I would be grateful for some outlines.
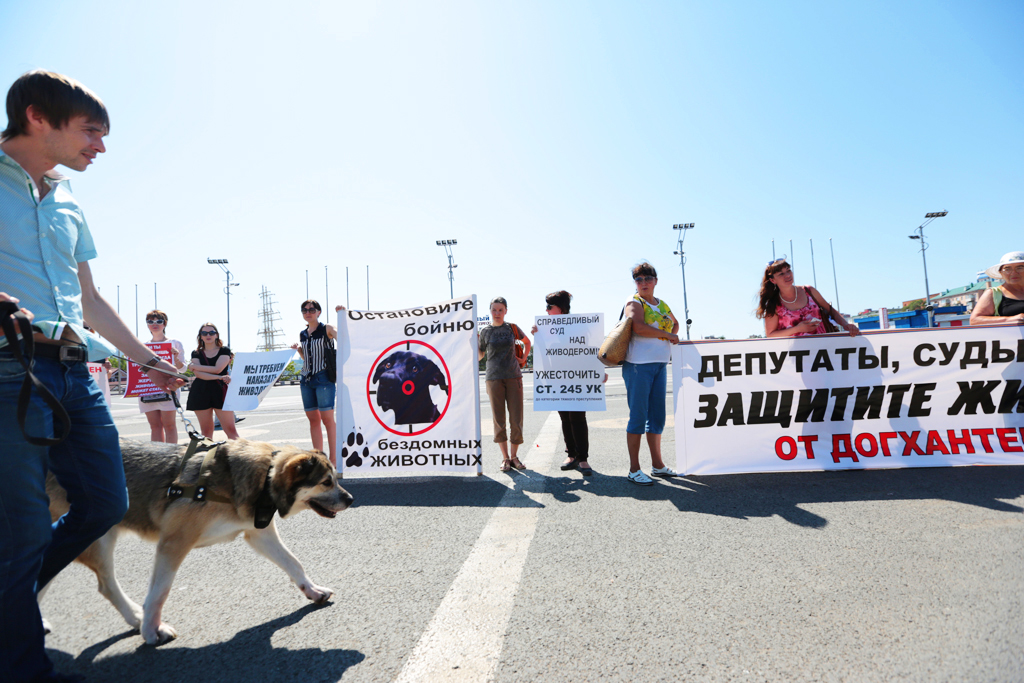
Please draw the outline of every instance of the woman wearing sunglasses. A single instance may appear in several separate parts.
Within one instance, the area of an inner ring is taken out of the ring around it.
[[[986,274],[996,280],[1003,280],[1001,284],[985,291],[981,296],[970,317],[970,324],[1011,323],[1024,322],[1024,251],[1006,253],[999,263],[987,269]]]
[[[319,303],[312,299],[302,302],[301,313],[308,327],[300,332],[300,342],[291,346],[303,360],[300,381],[300,388],[305,414],[309,422],[310,435],[314,449],[324,452],[322,426],[327,432],[330,462],[336,466],[335,440],[336,436],[335,409],[336,385],[336,352],[334,342],[338,334],[333,326],[320,323],[318,319],[321,309]],[[338,306],[335,311],[341,311],[344,307]]]
[[[211,323],[204,323],[197,336],[198,348],[192,352],[189,367],[195,375],[188,397],[187,410],[195,412],[200,425],[200,430],[205,437],[213,439],[214,425],[213,414],[215,410],[222,429],[229,439],[239,439],[235,424],[234,412],[223,410],[224,399],[230,382],[229,367],[233,355],[228,347],[223,345],[216,326]]]
[[[151,431],[151,441],[156,442],[177,443],[178,438],[174,403],[167,394],[158,394],[154,398],[164,397],[160,400],[146,400],[148,397],[139,397],[139,411],[146,415]],[[180,371],[184,368],[184,349],[182,343],[175,339],[168,339],[165,333],[168,317],[165,312],[155,309],[146,314],[146,323],[151,336],[150,343],[170,343],[172,348],[172,357],[171,364]],[[176,393],[180,403],[180,389]]]
[[[645,433],[652,460],[652,476],[673,477],[678,474],[664,464],[661,451],[661,439],[666,417],[667,365],[671,360],[671,344],[678,343],[679,324],[666,302],[655,297],[654,292],[658,280],[655,268],[649,262],[642,262],[633,268],[632,275],[637,292],[625,307],[625,314],[632,319],[632,334],[622,371],[626,387],[629,418],[627,425],[627,445],[630,461],[629,481],[639,485],[652,485],[654,481],[642,471],[639,459],[641,440]]]
[[[808,286],[794,286],[794,274],[789,264],[783,258],[769,262],[765,270],[759,293],[759,303],[756,313],[757,318],[765,320],[765,337],[796,337],[827,333],[824,318],[829,317],[851,336],[857,336],[860,328],[849,322],[826,301],[815,288]]]

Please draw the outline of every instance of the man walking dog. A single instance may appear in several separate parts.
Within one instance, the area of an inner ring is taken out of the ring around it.
[[[116,349],[84,328],[83,315],[99,333],[146,369],[151,380],[162,389],[174,390],[182,381],[160,371],[176,372],[134,336],[94,286],[88,261],[97,255],[83,212],[72,195],[66,178],[54,170],[58,164],[83,172],[104,149],[103,137],[109,132],[109,116],[101,100],[79,82],[56,73],[34,70],[17,79],[6,96],[7,127],[0,135],[0,305],[3,319],[10,319],[17,307],[33,324],[34,363],[30,373],[57,401],[38,388],[21,397],[22,385],[30,385],[22,359],[30,345],[8,333],[0,337],[0,469],[0,681],[82,681],[82,677],[57,674],[44,652],[44,633],[35,593],[124,516],[128,501],[118,437],[110,412],[84,362],[110,356]],[[71,509],[51,526],[45,484],[48,469],[68,492]],[[53,438],[59,424],[67,438]]]

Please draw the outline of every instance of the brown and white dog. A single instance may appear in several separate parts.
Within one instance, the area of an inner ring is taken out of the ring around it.
[[[186,555],[193,549],[234,540],[240,533],[254,550],[282,568],[308,599],[319,604],[331,599],[334,590],[314,584],[280,538],[271,517],[265,528],[257,528],[254,519],[259,506],[271,503],[283,519],[309,508],[323,517],[332,518],[352,504],[352,496],[339,485],[334,468],[323,453],[238,439],[219,446],[205,481],[207,492],[231,502],[200,501],[168,497],[168,488],[177,477],[185,445],[120,440],[129,495],[129,508],[123,520],[76,558],[97,574],[100,593],[113,604],[131,627],[139,629],[148,644],[162,644],[178,636],[173,628],[161,620],[162,610],[176,574]],[[129,530],[157,543],[156,561],[143,608],[124,594],[115,576],[113,551],[119,532]],[[51,474],[47,482],[51,515],[55,521],[69,509],[65,493]],[[201,453],[190,458],[181,478],[182,482],[197,482],[203,458]]]

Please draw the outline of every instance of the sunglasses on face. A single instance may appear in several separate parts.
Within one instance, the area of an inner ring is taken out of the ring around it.
[[[218,333],[215,331],[202,331],[199,333],[203,336],[216,336]]]
[[[551,304],[547,304],[545,307],[545,310],[549,310],[548,311],[555,307],[555,306]]]
[[[305,307],[301,309],[303,313],[316,313],[317,309],[313,307]]]
[[[639,276],[634,278],[635,282],[641,284],[653,282],[657,279],[655,276]]]
[[[147,318],[146,321],[147,324],[161,324],[165,323],[165,320],[161,318]]]

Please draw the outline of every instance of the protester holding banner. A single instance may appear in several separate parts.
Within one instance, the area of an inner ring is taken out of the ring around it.
[[[833,320],[853,337],[859,334],[859,327],[849,322],[826,301],[815,288],[808,286],[795,286],[792,269],[785,259],[777,259],[769,262],[765,270],[759,293],[759,304],[755,316],[765,320],[765,337],[796,337],[828,333],[828,318]]]
[[[189,368],[196,375],[188,394],[187,409],[196,413],[202,434],[212,440],[214,432],[213,414],[215,410],[222,429],[229,439],[238,439],[234,412],[223,410],[224,400],[230,376],[228,375],[232,354],[229,348],[223,345],[216,326],[211,323],[204,323],[197,336],[198,348],[192,352]]]
[[[652,461],[652,476],[675,477],[677,473],[665,465],[661,451],[661,439],[666,417],[667,363],[671,362],[671,344],[678,343],[679,324],[666,302],[654,297],[657,275],[654,266],[645,261],[634,267],[632,273],[637,292],[625,307],[625,313],[632,318],[632,335],[622,371],[630,414],[627,426],[627,445],[630,461],[629,480],[638,485],[652,485],[654,481],[641,470],[639,456],[642,435],[646,433]]]
[[[1005,253],[1000,262],[984,271],[995,280],[1002,279],[1003,283],[984,292],[971,314],[970,321],[971,325],[1010,322],[1024,322],[1024,251]]]
[[[531,344],[529,337],[521,332],[518,327],[505,321],[507,302],[504,297],[496,297],[490,304],[491,323],[482,327],[479,334],[479,359],[486,359],[486,389],[492,408],[494,440],[499,445],[503,458],[499,471],[508,472],[512,467],[521,470],[526,468],[517,456],[518,446],[523,443],[522,429],[523,423],[523,388],[521,367],[515,353],[517,339],[525,344],[525,357],[529,356]],[[506,407],[508,412],[510,437],[506,430]],[[509,439],[512,445],[510,454],[508,447]]]
[[[590,476],[594,473],[588,462],[589,448],[589,434],[585,411],[565,411],[559,410],[558,414],[561,421],[564,440],[566,445],[568,458],[559,468],[563,471],[578,469],[583,476]],[[550,316],[568,314],[570,310],[572,295],[563,289],[546,295],[546,314]],[[531,330],[531,334],[536,335],[538,330],[536,324]]]
[[[178,439],[176,424],[175,405],[168,394],[152,396],[139,396],[139,410],[146,415],[151,431],[151,441],[156,442],[177,443]],[[183,343],[175,339],[168,339],[165,333],[168,319],[167,314],[155,309],[146,314],[146,323],[151,335],[150,343],[159,343],[170,342],[172,349],[172,363],[179,371],[185,368]],[[176,393],[180,403],[180,389]]]
[[[338,334],[333,326],[319,323],[318,317],[321,313],[321,306],[317,301],[310,299],[301,303],[301,313],[308,327],[300,332],[300,342],[291,346],[303,360],[300,381],[300,387],[304,410],[309,423],[311,439],[314,449],[323,452],[323,435],[321,424],[327,431],[330,461],[336,466],[335,440],[336,436],[335,412],[336,382],[336,352],[334,341]],[[336,310],[345,310],[341,305]]]

